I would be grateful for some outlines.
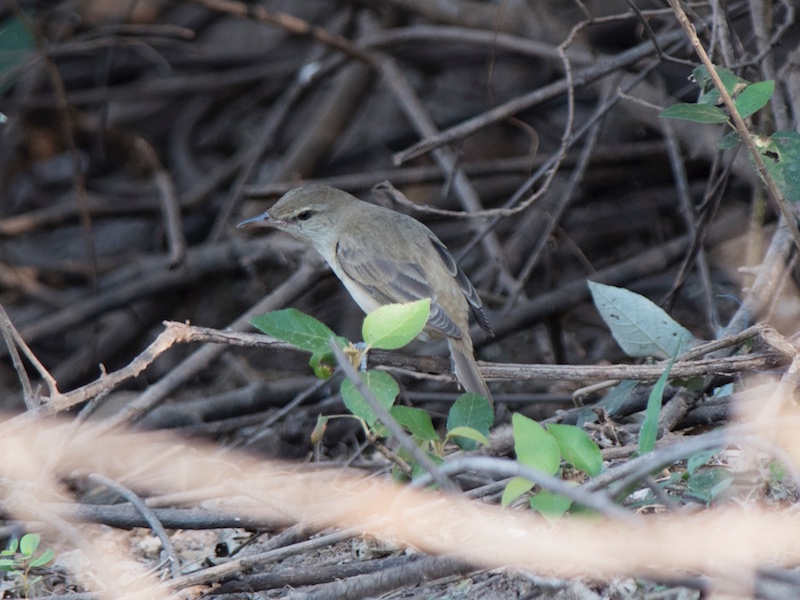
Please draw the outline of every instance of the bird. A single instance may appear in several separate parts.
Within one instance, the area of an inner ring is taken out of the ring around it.
[[[283,231],[308,244],[321,255],[361,309],[367,314],[386,304],[403,303],[430,298],[430,312],[421,339],[446,338],[449,347],[453,373],[466,391],[479,393],[492,405],[492,396],[476,362],[469,327],[470,309],[481,328],[493,335],[483,304],[476,290],[442,241],[424,224],[412,217],[384,207],[361,200],[342,190],[321,184],[308,184],[288,190],[268,211],[241,222],[236,227],[254,226],[267,227]]]

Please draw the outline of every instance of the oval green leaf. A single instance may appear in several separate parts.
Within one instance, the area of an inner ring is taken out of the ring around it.
[[[446,426],[447,431],[450,432],[459,427],[468,427],[477,431],[484,436],[488,436],[490,428],[494,420],[494,413],[492,407],[484,397],[474,392],[470,392],[462,395],[458,398],[449,411]],[[473,450],[478,447],[475,441],[461,437],[457,437],[452,440],[461,448],[465,450]]]
[[[509,481],[504,490],[501,499],[501,506],[505,507],[511,504],[516,499],[523,494],[531,490],[535,486],[532,482],[526,479],[519,477],[514,477]]]
[[[693,335],[686,329],[674,320],[662,309],[645,297],[625,289],[589,281],[588,283],[596,307],[615,339],[629,357],[648,357],[653,356],[664,358],[685,352],[697,343]]]
[[[390,350],[398,349],[406,345],[416,338],[422,331],[430,315],[430,299],[426,298],[421,300],[403,304],[391,304],[380,307],[366,316],[362,329],[363,340],[372,348]]]
[[[550,475],[554,475],[559,471],[561,457],[559,447],[555,438],[551,435],[537,422],[518,413],[514,413],[512,417],[512,423],[515,451],[518,459],[521,463],[544,472]]]
[[[394,406],[391,410],[391,414],[397,421],[402,426],[410,432],[415,437],[422,441],[430,442],[435,441],[439,441],[439,437],[433,425],[430,415],[425,411],[417,408],[402,406]]]
[[[573,503],[573,500],[562,495],[551,492],[547,490],[543,490],[531,497],[530,502],[531,508],[537,511],[545,517],[551,520],[557,519],[564,515]]]
[[[330,352],[330,339],[335,338],[340,347],[344,347],[349,343],[346,339],[338,336],[328,327],[320,321],[293,308],[288,308],[256,316],[251,320],[251,324],[261,331],[276,338],[291,344],[299,349],[313,353],[325,354]]]
[[[577,469],[586,473],[591,476],[597,476],[603,469],[603,460],[599,448],[584,430],[572,425],[554,424],[547,424],[547,430],[556,440],[563,458]]]
[[[21,538],[19,547],[21,553],[27,556],[31,556],[35,552],[39,545],[41,538],[40,534],[28,533]]]
[[[768,80],[751,84],[744,88],[735,100],[735,106],[741,117],[745,118],[753,114],[762,108],[768,103],[774,92],[774,88],[775,84],[774,80]]]
[[[728,121],[728,115],[721,109],[715,106],[704,104],[679,103],[671,106],[666,109],[659,114],[659,118],[665,118],[685,120],[692,122],[708,124],[724,123]]]
[[[360,372],[359,375],[375,396],[379,403],[389,411],[399,393],[399,387],[396,381],[389,375],[381,371],[372,370],[365,372]],[[340,391],[345,405],[352,414],[363,419],[370,428],[377,422],[377,416],[350,379],[345,379],[342,383]]]
[[[48,548],[38,557],[34,559],[30,562],[30,567],[40,567],[45,565],[49,563],[54,557],[54,552],[52,549]]]

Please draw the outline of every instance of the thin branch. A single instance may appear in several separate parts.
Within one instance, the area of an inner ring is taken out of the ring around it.
[[[308,36],[321,43],[367,63],[374,64],[373,56],[355,45],[348,39],[319,26],[310,23],[290,14],[268,10],[260,5],[247,4],[232,0],[193,0],[198,4],[212,10],[242,17],[252,18],[257,21],[277,26],[293,35]]]
[[[17,348],[20,348],[28,359],[33,365],[48,386],[51,401],[62,398],[62,394],[58,391],[57,383],[50,373],[38,359],[14,326],[4,308],[0,304],[0,326],[9,351],[12,355],[13,361],[24,390],[26,407],[30,410],[38,410],[40,403],[34,398],[31,385],[25,369],[21,362]]]
[[[521,97],[516,98],[417,143],[395,155],[395,164],[399,165],[428,152],[440,146],[468,136],[485,127],[514,115],[519,112],[558,96],[566,92],[570,84],[565,77]],[[574,78],[574,86],[585,85],[613,72],[631,65],[655,52],[654,42],[648,40],[601,63],[576,71]],[[670,32],[659,39],[660,45],[670,45],[681,38],[680,32]]]
[[[176,551],[163,525],[155,514],[138,495],[125,486],[110,478],[98,473],[92,473],[87,476],[88,481],[105,487],[119,494],[141,513],[150,528],[161,542],[163,550],[167,557],[171,574],[174,578],[180,571],[180,561]]]

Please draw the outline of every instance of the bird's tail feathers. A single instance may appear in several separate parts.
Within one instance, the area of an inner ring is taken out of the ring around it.
[[[476,361],[473,352],[472,344],[464,339],[449,338],[448,340],[453,367],[453,372],[458,380],[467,392],[475,392],[485,397],[493,407],[493,399],[490,391],[480,372]]]

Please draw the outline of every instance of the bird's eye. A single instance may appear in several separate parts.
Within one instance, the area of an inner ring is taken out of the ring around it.
[[[301,212],[297,215],[297,219],[301,221],[306,221],[310,219],[312,215],[312,211],[307,209]]]

